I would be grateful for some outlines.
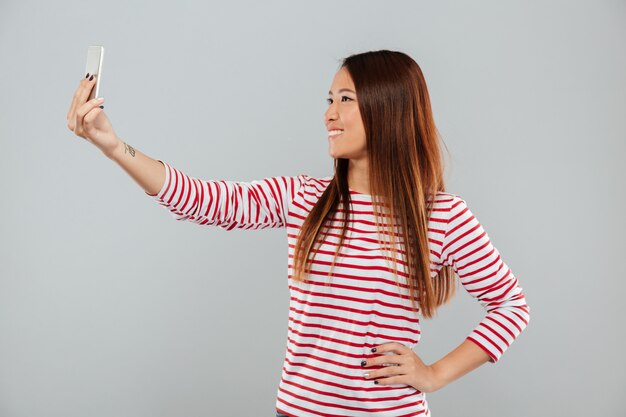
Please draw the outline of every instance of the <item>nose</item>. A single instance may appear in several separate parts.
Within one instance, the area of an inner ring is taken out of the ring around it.
[[[335,103],[331,103],[328,108],[324,114],[324,120],[325,124],[327,124],[331,121],[333,121],[337,119],[337,112],[336,108]]]

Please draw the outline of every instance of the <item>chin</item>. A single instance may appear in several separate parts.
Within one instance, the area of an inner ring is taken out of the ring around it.
[[[357,155],[344,152],[342,153],[329,151],[329,155],[333,158],[336,159],[352,159],[356,157],[356,156]]]

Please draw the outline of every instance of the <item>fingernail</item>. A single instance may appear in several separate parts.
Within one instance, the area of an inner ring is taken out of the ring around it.
[[[374,380],[374,384],[378,384],[378,380]]]
[[[89,73],[87,73],[85,77],[86,78],[90,77],[89,76]]]
[[[376,352],[377,350],[377,348],[373,348],[372,347],[371,352]]]
[[[100,109],[102,109],[105,107],[102,105],[98,107],[102,108]]]
[[[91,81],[92,80],[94,76],[92,74],[90,78],[89,76],[89,81]]]
[[[362,362],[361,360],[361,365],[363,368],[366,364],[366,361],[364,360]]]
[[[370,374],[371,373],[365,373],[363,374],[364,378],[369,378]]]

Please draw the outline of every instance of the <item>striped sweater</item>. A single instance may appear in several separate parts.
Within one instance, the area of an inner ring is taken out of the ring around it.
[[[294,249],[299,228],[333,177],[314,178],[307,175],[270,177],[249,182],[218,180],[202,180],[190,177],[161,161],[165,167],[166,178],[162,188],[153,198],[168,209],[175,219],[220,227],[226,230],[243,229],[286,228],[289,249],[288,265],[289,315],[284,364],[277,391],[276,410],[290,416],[430,416],[425,393],[405,384],[377,385],[363,377],[361,361],[375,356],[369,349],[384,343],[395,341],[413,349],[420,339],[420,317],[411,309],[406,274],[399,273],[396,279],[377,238],[371,196],[350,190],[353,216],[332,274],[328,277],[340,230],[337,220],[313,261],[310,278],[304,283],[292,280]],[[495,363],[529,322],[529,309],[519,283],[464,200],[455,194],[440,192],[436,197],[428,228],[432,278],[444,266],[451,266],[457,274],[463,287],[485,308],[486,316],[466,337],[485,351]],[[398,269],[404,272],[404,264],[399,257]]]

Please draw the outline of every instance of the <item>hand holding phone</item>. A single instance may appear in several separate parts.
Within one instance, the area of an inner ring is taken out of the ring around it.
[[[98,147],[106,156],[110,156],[122,141],[116,134],[108,118],[100,106],[104,100],[98,100],[100,93],[102,61],[104,48],[100,46],[90,46],[88,50],[86,73],[90,74],[82,78],[77,89],[74,94],[67,116],[68,128],[76,134]]]

